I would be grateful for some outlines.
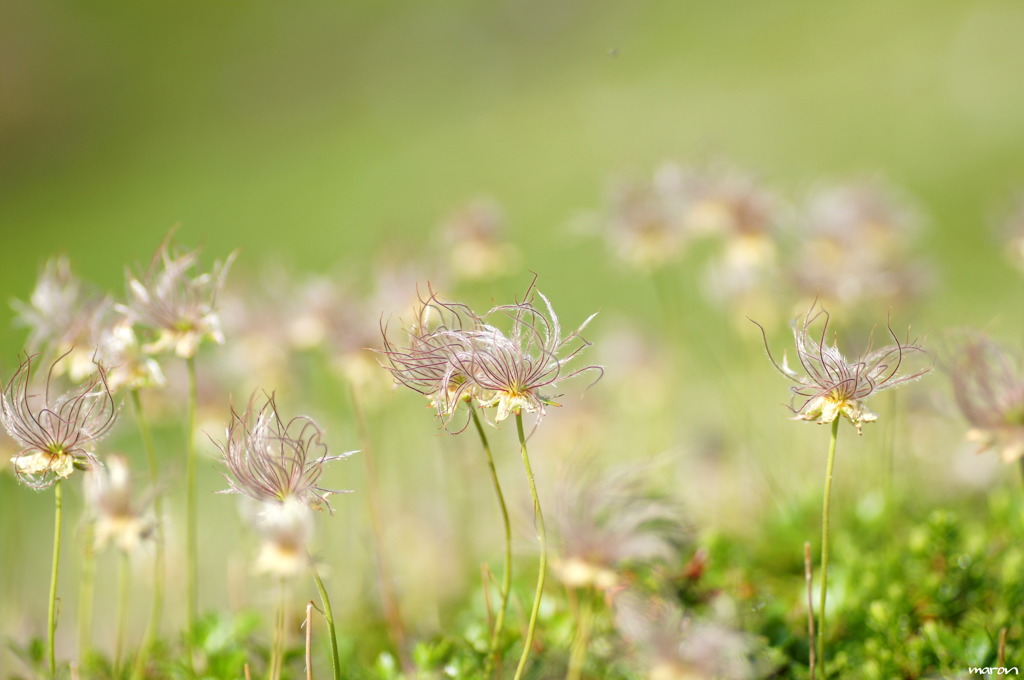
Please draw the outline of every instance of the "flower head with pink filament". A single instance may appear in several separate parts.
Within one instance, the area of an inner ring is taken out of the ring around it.
[[[538,421],[557,396],[547,393],[562,380],[587,372],[604,373],[600,366],[588,366],[572,370],[566,367],[590,344],[580,334],[593,315],[574,331],[564,335],[550,301],[535,289],[532,281],[523,302],[495,307],[483,316],[478,316],[465,305],[440,301],[432,291],[421,307],[417,321],[408,330],[408,346],[400,347],[389,340],[385,328],[383,354],[387,359],[385,366],[399,383],[429,397],[447,426],[461,400],[476,400],[481,408],[498,407],[494,422],[500,422],[512,414],[524,411],[537,414]],[[544,310],[538,309],[533,302],[534,293],[544,302]],[[509,321],[507,332],[496,326],[503,318]]]
[[[257,501],[283,503],[291,497],[315,508],[330,507],[326,497],[339,492],[318,487],[324,463],[345,458],[355,452],[348,452],[338,455],[329,455],[319,427],[309,417],[299,416],[284,422],[279,415],[273,395],[267,396],[263,404],[257,407],[255,394],[242,414],[232,409],[231,420],[226,432],[226,442],[217,444],[229,473],[226,477],[230,488],[222,492],[243,494]]]
[[[194,356],[202,340],[207,338],[218,344],[223,344],[224,340],[219,317],[217,299],[234,256],[234,252],[222,263],[215,263],[212,271],[194,276],[189,273],[198,263],[199,250],[177,254],[171,247],[172,229],[157,250],[146,271],[138,277],[130,272],[127,277],[130,302],[123,309],[134,323],[138,323],[156,335],[155,341],[143,347],[146,352],[156,354],[172,348],[179,357],[190,358]]]
[[[118,411],[106,382],[104,370],[98,366],[96,375],[90,380],[59,396],[51,393],[59,361],[65,358],[66,354],[52,364],[41,392],[32,388],[32,362],[35,356],[26,356],[0,396],[0,420],[11,437],[24,448],[12,459],[18,479],[34,489],[43,489],[70,475],[74,469],[97,463],[92,450],[96,441],[103,437],[114,424]]]
[[[863,404],[864,400],[875,393],[916,380],[931,370],[930,366],[909,373],[899,374],[907,354],[924,354],[924,349],[914,343],[900,341],[889,325],[887,330],[895,343],[876,350],[868,349],[856,359],[847,359],[839,350],[835,342],[829,345],[827,341],[829,314],[815,302],[804,316],[802,322],[792,324],[797,358],[803,374],[790,367],[785,356],[780,366],[771,354],[762,327],[762,333],[769,358],[777,370],[795,384],[790,389],[794,397],[790,407],[795,414],[794,419],[816,422],[820,424],[832,423],[840,415],[848,419],[860,433],[863,424],[877,420],[877,415]],[[811,329],[820,319],[822,327],[818,333],[812,334]]]
[[[993,341],[978,332],[966,336],[948,360],[948,369],[953,385],[953,392],[957,405],[971,426],[968,438],[980,444],[980,450],[994,449],[999,451],[1004,461],[1009,462],[1024,458],[1024,373],[1019,358],[1006,351]]]
[[[396,383],[402,385],[427,397],[441,419],[448,423],[462,401],[478,394],[471,378],[473,349],[476,336],[484,323],[464,304],[442,301],[428,285],[428,296],[420,300],[415,321],[406,328],[407,340],[405,346],[398,345],[388,337],[387,328],[382,325],[383,349],[378,352],[385,357],[384,368],[391,373]]]
[[[510,415],[524,411],[536,414],[538,423],[544,415],[546,405],[559,405],[553,400],[561,395],[549,393],[563,380],[588,372],[596,372],[598,380],[603,374],[603,368],[594,364],[571,370],[567,365],[591,344],[580,334],[596,314],[590,316],[577,328],[564,336],[557,316],[548,298],[534,288],[532,281],[523,302],[495,307],[485,315],[484,320],[505,316],[511,323],[507,334],[487,322],[472,334],[474,338],[472,356],[465,359],[464,364],[471,366],[471,380],[481,394],[491,396],[481,401],[481,407],[497,407],[495,422],[500,422]],[[534,292],[544,303],[543,311],[533,304]]]

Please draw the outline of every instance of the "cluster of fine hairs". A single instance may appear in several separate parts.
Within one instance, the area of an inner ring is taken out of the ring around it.
[[[801,321],[792,324],[797,360],[803,374],[791,368],[785,355],[780,365],[772,355],[765,336],[764,343],[770,360],[777,370],[794,384],[790,389],[794,398],[790,406],[797,420],[805,420],[824,424],[831,423],[840,415],[848,419],[860,434],[863,424],[877,420],[877,415],[864,405],[864,400],[876,393],[916,380],[929,371],[931,367],[923,367],[908,373],[899,374],[907,354],[923,353],[923,349],[915,343],[899,340],[891,326],[887,324],[887,330],[894,343],[874,350],[870,347],[854,359],[849,359],[840,352],[834,340],[829,344],[828,335],[829,313],[815,304],[807,310]],[[820,329],[814,332],[813,327],[820,322]],[[758,323],[763,335],[765,330]]]
[[[418,289],[409,316],[383,292],[408,282],[383,276],[376,293],[352,302],[322,276],[276,296],[248,289],[249,300],[223,292],[234,254],[201,272],[199,251],[176,248],[170,232],[147,266],[127,270],[125,297],[102,295],[74,276],[66,257],[47,262],[29,301],[15,303],[19,323],[29,328],[27,352],[0,394],[0,422],[19,447],[11,466],[19,481],[36,490],[54,487],[60,536],[61,481],[86,468],[93,549],[115,545],[128,555],[144,542],[156,547],[151,625],[135,663],[141,669],[155,649],[165,583],[163,485],[141,391],[164,389],[176,359],[187,374],[187,574],[188,627],[198,622],[195,435],[200,391],[195,359],[203,343],[224,344],[226,336],[265,333],[264,342],[240,342],[237,354],[288,375],[284,362],[304,351],[321,348],[348,383],[355,412],[368,384],[365,362],[378,378],[423,395],[446,432],[457,435],[476,425],[503,520],[505,556],[497,607],[486,592],[490,633],[485,656],[477,644],[484,677],[494,677],[511,646],[505,627],[506,612],[513,612],[511,521],[486,429],[514,420],[533,506],[533,524],[540,545],[537,583],[515,680],[536,671],[527,667],[546,591],[547,531],[528,451],[524,416],[531,416],[533,432],[562,398],[563,383],[586,374],[595,383],[605,375],[603,366],[584,361],[593,314],[567,330],[533,276],[522,295],[480,311],[442,296],[431,283]],[[884,345],[844,354],[825,307],[913,296],[920,284],[909,244],[921,219],[901,193],[876,181],[819,188],[793,223],[805,239],[786,240],[786,203],[748,174],[729,168],[664,166],[650,185],[619,187],[613,195],[606,234],[617,257],[649,271],[668,267],[698,240],[718,239],[704,282],[727,298],[780,289],[763,283],[799,261],[790,284],[811,302],[792,322],[792,356],[770,350],[770,331],[756,321],[769,362],[788,382],[792,419],[831,425],[823,515],[819,662],[824,669],[830,490],[838,429],[845,418],[858,432],[880,417],[866,405],[874,395],[915,381],[929,372],[924,345],[886,324]],[[736,630],[736,622],[699,616],[684,609],[672,586],[690,554],[694,573],[702,571],[707,552],[695,546],[689,522],[676,498],[652,490],[650,469],[642,465],[602,472],[589,460],[567,471],[554,490],[552,574],[567,589],[576,628],[567,668],[570,680],[584,677],[593,607],[602,607],[621,647],[641,661],[652,678],[763,677],[773,669],[758,661],[759,641]],[[335,514],[329,500],[339,492],[324,482],[325,466],[356,452],[329,453],[323,429],[309,416],[283,417],[274,392],[256,387],[243,408],[230,407],[222,437],[212,437],[228,488],[217,493],[238,495],[244,516],[261,542],[252,567],[281,580],[308,572],[317,586],[331,638],[335,677],[340,677],[339,647],[329,600],[312,552],[317,510]],[[952,379],[956,402],[971,427],[970,439],[1011,461],[1024,460],[1024,377],[1018,357],[979,333],[964,333],[944,363]],[[484,200],[452,214],[447,238],[464,246],[463,259],[483,263],[456,273],[466,281],[513,270],[520,253],[500,238],[504,217],[497,206]],[[135,493],[129,457],[96,450],[118,420],[120,395],[130,398],[150,467],[151,488],[141,500]],[[269,677],[285,676],[284,587],[276,636],[270,652]],[[371,519],[380,516],[371,462],[365,480]],[[399,307],[397,333],[376,315]],[[55,550],[50,607],[55,608],[59,550]],[[404,631],[388,630],[401,656]],[[378,581],[388,580],[380,544]],[[50,655],[53,662],[55,617],[50,615]],[[281,387],[254,368],[249,377]],[[380,584],[384,609],[397,609]],[[283,321],[278,315],[287,307],[301,310]],[[224,407],[224,389],[208,389]],[[203,377],[206,389],[223,365]]]
[[[492,423],[499,423],[514,413],[528,412],[535,415],[537,424],[560,395],[552,393],[561,381],[588,372],[596,373],[598,379],[604,370],[599,366],[571,367],[570,363],[590,344],[581,334],[593,315],[571,332],[564,334],[550,301],[531,282],[521,302],[494,307],[480,316],[464,304],[442,301],[431,288],[421,301],[415,321],[406,327],[407,340],[401,344],[389,338],[386,327],[382,329],[384,366],[398,383],[428,397],[448,428],[460,403],[475,403],[482,408],[497,407]],[[452,430],[461,431],[469,424],[467,420]],[[542,309],[535,304],[535,296],[543,302]]]
[[[107,385],[104,370],[98,366],[94,378],[65,392],[55,395],[54,370],[60,359],[51,366],[40,391],[33,384],[33,356],[26,356],[4,390],[0,399],[0,418],[11,437],[23,447],[13,459],[14,470],[20,481],[37,490],[49,487],[58,479],[68,477],[75,467],[83,468],[98,461],[93,452],[95,443],[108,433],[116,420],[118,409]]]

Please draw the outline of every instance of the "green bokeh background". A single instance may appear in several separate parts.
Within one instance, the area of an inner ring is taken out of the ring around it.
[[[1,8],[0,219],[7,256],[0,278],[5,296],[27,296],[39,264],[55,250],[69,253],[82,276],[118,289],[124,263],[146,259],[168,226],[181,222],[184,243],[204,241],[211,254],[242,247],[243,261],[256,267],[270,251],[317,270],[341,261],[358,267],[368,253],[400,238],[413,251],[451,206],[481,192],[491,194],[507,208],[514,238],[527,250],[527,266],[543,274],[549,290],[572,291],[581,275],[570,263],[590,260],[589,297],[627,301],[631,295],[607,277],[600,246],[567,238],[561,228],[578,210],[597,207],[609,173],[648,169],[661,160],[724,155],[761,172],[769,182],[794,196],[816,180],[877,171],[920,198],[933,222],[926,244],[941,257],[944,303],[960,314],[976,289],[998,297],[1009,280],[990,235],[990,223],[1021,183],[1024,41],[1024,8],[1014,2],[815,3],[811,2],[310,2],[297,7],[274,2],[223,3],[73,4],[6,0]]]
[[[453,207],[478,194],[490,194],[505,207],[513,240],[570,327],[598,308],[597,334],[607,318],[633,314],[657,328],[658,307],[648,279],[614,265],[601,242],[574,234],[569,226],[580,213],[600,209],[609,177],[622,172],[648,173],[658,162],[724,156],[758,171],[769,184],[794,200],[819,181],[879,173],[918,199],[929,221],[920,245],[934,263],[938,288],[905,322],[928,334],[950,326],[986,326],[1011,339],[1022,336],[1022,285],[992,228],[1024,182],[1024,5],[1014,1],[808,2],[512,1],[382,2],[62,2],[5,0],[0,1],[0,225],[5,264],[0,268],[0,302],[29,296],[40,265],[54,252],[68,254],[80,276],[120,292],[125,264],[146,261],[170,226],[180,223],[179,242],[204,245],[209,260],[241,248],[237,268],[257,271],[275,258],[307,271],[345,270],[369,278],[381,252],[427,253],[436,225]],[[433,437],[419,459],[444,496],[461,493],[461,483],[432,454],[444,445],[417,402],[378,424],[389,431],[377,448],[423,436],[409,414]],[[48,565],[49,497],[35,495],[18,508],[19,518],[39,517],[40,534],[11,589]],[[766,365],[757,377],[772,385],[770,433],[793,432],[781,418],[784,389]],[[25,336],[14,328],[0,336],[0,367],[12,368]],[[715,401],[696,392],[716,379],[710,374],[678,387],[686,402]],[[29,521],[7,537],[6,550],[24,550],[34,526]],[[715,314],[691,299],[686,322],[697,330]],[[347,527],[331,548],[340,554],[365,539]],[[510,278],[479,297],[520,292],[526,279]],[[368,572],[356,570],[347,591],[371,588]],[[354,448],[350,422],[337,431],[341,449]],[[389,458],[384,477],[400,479],[405,463]],[[822,429],[795,434],[799,442],[821,442]],[[516,464],[508,427],[500,453]],[[10,330],[11,310],[3,303],[0,324]],[[882,429],[865,433],[865,442],[882,442]],[[770,451],[753,474],[774,466]],[[608,441],[630,443],[621,428]],[[33,582],[31,601],[45,586]],[[218,484],[211,468],[205,484]]]

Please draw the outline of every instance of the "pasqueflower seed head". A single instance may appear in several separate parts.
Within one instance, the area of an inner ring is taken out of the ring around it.
[[[648,471],[634,466],[601,472],[595,470],[592,460],[585,460],[566,468],[556,489],[556,505],[551,516],[552,528],[559,546],[553,568],[557,577],[568,587],[594,587],[604,591],[620,584],[623,568],[632,564],[678,561],[681,548],[686,541],[687,525],[681,507],[670,498],[653,492],[643,475]]]
[[[856,359],[847,359],[839,350],[834,340],[830,346],[827,341],[829,314],[814,302],[801,321],[792,324],[798,362],[803,374],[790,367],[785,355],[781,365],[772,356],[762,327],[762,335],[770,361],[780,373],[795,384],[790,388],[793,398],[790,407],[795,414],[794,419],[816,422],[820,424],[832,423],[840,415],[848,419],[861,434],[862,424],[876,421],[878,416],[864,405],[864,400],[875,393],[916,380],[931,370],[930,366],[909,373],[899,374],[906,356],[910,354],[924,354],[923,348],[916,344],[898,340],[890,325],[887,330],[895,343],[876,350],[868,349]],[[820,331],[812,335],[812,327],[821,320]]]
[[[115,422],[118,411],[106,382],[105,371],[97,365],[94,378],[60,395],[52,394],[57,365],[66,355],[52,364],[41,390],[32,387],[32,363],[35,356],[26,356],[0,396],[0,419],[8,433],[22,448],[12,460],[17,478],[31,488],[42,489],[49,487],[59,479],[68,477],[75,468],[95,464],[93,445],[108,432]]]
[[[472,378],[474,348],[484,326],[482,320],[463,304],[443,301],[428,286],[428,296],[420,300],[415,321],[405,328],[407,338],[404,346],[397,344],[388,337],[387,328],[382,325],[383,349],[378,352],[386,361],[381,365],[392,374],[395,382],[426,396],[442,420],[449,423],[459,404],[465,399],[480,395]]]
[[[93,355],[102,324],[112,305],[111,300],[98,294],[74,274],[67,256],[59,256],[50,259],[41,270],[36,285],[27,301],[13,300],[11,304],[16,313],[15,324],[28,328],[27,351],[51,358],[67,354],[67,358],[56,366],[59,372],[68,374],[73,382],[79,382],[89,377],[94,371]]]
[[[588,372],[596,372],[600,380],[604,368],[594,365],[573,369],[568,366],[590,343],[580,334],[596,314],[589,317],[576,329],[564,335],[557,316],[548,298],[535,289],[532,281],[523,302],[495,307],[484,316],[486,323],[473,333],[472,356],[463,363],[470,367],[470,378],[480,393],[493,395],[479,404],[483,407],[497,406],[494,422],[500,422],[512,414],[524,411],[536,414],[538,424],[544,415],[546,405],[559,405],[553,400],[561,395],[549,393],[563,380]],[[489,322],[496,317],[506,317],[512,323],[507,335]],[[543,301],[544,309],[539,309],[533,303],[534,292]]]
[[[143,347],[146,352],[155,354],[171,349],[180,357],[189,358],[194,356],[201,341],[207,338],[220,345],[224,340],[217,308],[217,299],[235,254],[231,254],[223,263],[217,261],[210,272],[194,275],[189,273],[198,263],[199,250],[176,254],[171,245],[172,229],[156,251],[146,271],[138,276],[129,271],[127,275],[129,303],[124,309],[132,320],[156,335],[155,341]]]
[[[759,643],[755,638],[721,621],[697,619],[686,614],[675,599],[644,593],[635,588],[627,588],[616,594],[613,601],[615,629],[638,653],[639,659],[646,667],[645,677],[651,680],[708,680],[712,678],[728,678],[732,680],[749,680],[766,677],[769,668]]]
[[[309,417],[299,416],[286,421],[279,416],[273,394],[267,396],[261,405],[257,405],[255,393],[244,412],[240,414],[233,409],[224,444],[216,443],[223,456],[223,461],[228,470],[226,478],[230,488],[221,492],[242,494],[256,500],[283,503],[289,499],[296,499],[313,508],[330,507],[327,498],[338,491],[321,488],[318,484],[325,463],[345,458],[355,452],[348,452],[338,455],[329,455],[319,427]]]
[[[1024,457],[1024,373],[1019,358],[1007,352],[992,340],[980,334],[968,334],[949,358],[947,368],[953,384],[953,392],[958,407],[972,428],[968,434],[969,439],[978,443],[981,451],[992,449],[999,450],[1004,461],[1011,462]]]
[[[306,416],[295,417],[286,422],[280,418],[273,395],[267,396],[262,405],[257,406],[255,393],[242,415],[233,409],[224,444],[217,444],[223,455],[229,488],[219,493],[237,493],[256,501],[258,510],[253,517],[255,527],[262,539],[261,550],[256,562],[256,570],[283,576],[295,574],[306,566],[309,560],[307,546],[313,530],[312,509],[330,508],[327,498],[338,491],[321,488],[318,483],[325,463],[350,456],[352,452],[329,456],[318,425]]]

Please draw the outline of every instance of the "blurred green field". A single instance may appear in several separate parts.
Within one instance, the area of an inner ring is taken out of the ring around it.
[[[181,244],[203,245],[205,263],[240,249],[229,287],[257,279],[280,264],[299,273],[333,272],[367,290],[387,263],[445,274],[436,226],[453,210],[479,194],[495,198],[507,215],[509,238],[523,254],[519,268],[484,285],[454,284],[444,294],[483,309],[523,292],[534,271],[567,328],[600,311],[586,336],[595,343],[589,360],[606,364],[608,376],[578,399],[586,380],[570,386],[564,409],[553,409],[532,442],[543,493],[549,493],[563,461],[588,453],[609,464],[655,459],[665,488],[685,503],[701,535],[759,536],[764,516],[802,512],[819,502],[826,429],[787,421],[785,382],[771,370],[756,332],[735,332],[728,313],[700,296],[696,258],[685,259],[667,275],[679,288],[679,336],[673,336],[651,276],[615,263],[601,240],[579,233],[580,216],[604,211],[608,182],[627,173],[647,177],[663,160],[690,162],[722,157],[757,172],[766,185],[795,203],[820,182],[878,174],[914,197],[925,217],[919,252],[933,263],[934,292],[893,319],[894,328],[940,344],[944,328],[978,326],[1013,344],[1024,335],[1024,286],[994,228],[1024,185],[1024,93],[1018,69],[1024,62],[1024,7],[1015,2],[683,2],[316,2],[297,7],[259,0],[247,3],[68,4],[6,0],[0,7],[0,214],[6,260],[0,271],[2,301],[28,298],[41,265],[53,254],[66,253],[80,276],[121,295],[126,265],[144,264],[173,224]],[[329,375],[315,354],[276,388],[288,412],[306,412],[327,424],[329,444],[337,451],[371,447],[383,481],[386,539],[409,628],[422,637],[451,629],[474,600],[478,565],[499,560],[500,540],[476,440],[444,436],[417,395],[397,391],[367,404],[371,441],[360,441],[348,387]],[[893,516],[953,499],[982,514],[984,489],[1017,484],[1017,469],[999,467],[993,453],[974,459],[939,371],[903,392],[873,403],[883,418],[858,438],[844,424],[835,494],[839,514],[855,515],[883,495]],[[376,611],[363,464],[355,458],[330,467],[327,485],[358,492],[335,499],[335,517],[320,516],[317,542],[346,631],[382,640],[383,625]],[[20,487],[0,474],[0,526],[4,526],[0,636],[42,635],[52,499]],[[246,570],[256,541],[246,536],[233,499],[211,494],[224,486],[207,437],[200,439],[204,609],[262,609],[274,590]],[[515,505],[524,594],[534,567],[528,503],[511,426],[491,435]],[[656,384],[643,384],[645,364],[622,366],[602,341],[625,327],[654,342]],[[61,655],[74,657],[74,519],[69,521],[62,585]],[[170,471],[172,511],[181,507],[181,428],[170,419],[158,429],[161,457]],[[6,382],[25,340],[6,303],[0,310],[0,368]],[[229,397],[241,404],[253,385],[210,396],[200,428],[216,440],[225,426]],[[127,406],[109,445],[127,452],[140,445]],[[785,570],[818,531],[812,510],[806,532],[786,538]],[[98,603],[114,597],[113,555],[101,556]],[[235,349],[204,348],[201,366],[228,365]],[[790,346],[782,318],[769,321],[773,351]],[[373,309],[367,325],[397,319],[398,309]],[[97,643],[110,646],[112,632],[96,628]],[[296,603],[314,595],[303,581]],[[0,670],[15,664],[0,650]],[[145,621],[144,596],[133,614]]]

